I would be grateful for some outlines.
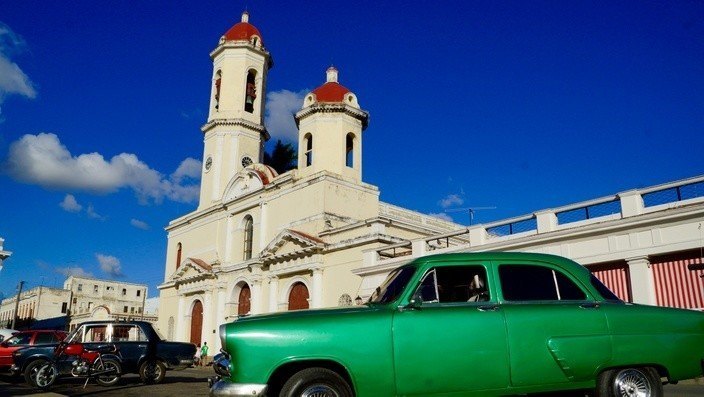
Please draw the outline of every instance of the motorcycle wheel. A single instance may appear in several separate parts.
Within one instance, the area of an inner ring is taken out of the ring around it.
[[[121,377],[121,367],[118,361],[111,359],[104,359],[101,364],[100,362],[96,362],[94,371],[99,372],[106,371],[110,371],[110,372],[96,377],[96,383],[102,386],[112,386],[118,383]]]
[[[38,368],[36,374],[34,381],[36,386],[41,389],[45,390],[52,386],[55,382],[59,375],[58,368],[53,364],[48,362]]]

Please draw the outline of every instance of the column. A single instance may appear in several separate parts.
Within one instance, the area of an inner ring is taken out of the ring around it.
[[[269,312],[278,312],[278,276],[270,276],[269,281]]]
[[[256,279],[251,282],[251,298],[250,305],[251,314],[258,314],[262,312],[261,305],[263,300],[262,287],[262,283],[260,279]]]
[[[313,268],[312,286],[312,290],[311,308],[318,308],[322,307],[322,293],[323,295],[322,276],[323,272],[322,268]]]
[[[185,313],[186,308],[185,299],[183,296],[179,296],[178,306],[178,310],[177,315],[175,319],[176,324],[175,325],[176,329],[174,333],[175,339],[178,341],[187,341],[186,335],[188,326],[186,321],[190,319],[190,316],[187,317],[187,313]]]
[[[226,292],[225,288],[219,288],[217,291],[217,313],[215,317],[216,319],[216,327],[223,323],[227,321],[226,317],[228,314],[226,311]]]
[[[213,323],[215,318],[218,314],[213,311],[213,307],[212,300],[213,291],[205,291],[203,296],[204,300],[203,305],[203,311],[204,313],[203,318],[202,333],[201,337],[203,341],[206,341],[211,348],[210,352],[211,351],[218,351],[214,348],[215,344],[215,338],[216,334],[213,333]]]
[[[267,205],[264,201],[260,205],[259,243],[259,252],[262,252],[266,247],[268,243],[266,236],[267,214]]]
[[[633,303],[652,305],[656,305],[656,296],[654,279],[649,259],[646,255],[642,257],[639,257],[626,259],[629,267],[630,279]]]
[[[230,213],[227,218],[226,224],[226,228],[225,237],[226,238],[225,245],[225,262],[233,262],[232,248],[233,240],[234,240],[233,235],[233,229],[232,225],[233,221],[233,217]]]

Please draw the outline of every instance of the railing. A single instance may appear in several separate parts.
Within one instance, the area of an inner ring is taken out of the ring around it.
[[[664,210],[692,203],[704,203],[704,175],[701,176],[636,190],[628,191],[613,195],[560,207],[483,225],[478,225],[413,241],[408,241],[365,252],[365,266],[379,265],[388,262],[394,262],[394,258],[411,256],[417,257],[433,251],[450,251],[533,235],[579,227],[592,223],[621,219]],[[385,210],[397,210],[392,205]]]

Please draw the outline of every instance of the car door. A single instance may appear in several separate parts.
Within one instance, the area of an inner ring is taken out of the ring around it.
[[[139,361],[147,352],[148,340],[144,332],[138,324],[113,324],[111,341],[118,347],[122,360],[123,372],[136,372]]]
[[[24,347],[29,346],[32,340],[33,334],[32,332],[20,332],[10,337],[0,344],[0,367],[8,367],[13,364],[13,360],[12,353],[17,350]]]
[[[417,395],[428,396],[437,394],[506,388],[509,380],[508,350],[504,320],[487,276],[487,268],[482,263],[464,263],[451,266],[436,266],[426,272],[415,290],[414,299],[423,301],[412,309],[405,309],[395,312],[393,320],[393,345],[397,395]]]
[[[556,266],[545,263],[500,263],[495,267],[501,289],[502,309],[507,324],[512,387],[554,384],[593,379],[595,370],[599,364],[608,361],[611,356],[611,344],[605,315],[603,311],[576,279]]]

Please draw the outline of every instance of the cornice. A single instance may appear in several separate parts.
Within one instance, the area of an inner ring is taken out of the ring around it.
[[[298,127],[301,120],[311,115],[318,113],[342,113],[352,117],[361,121],[362,125],[362,130],[366,129],[368,125],[369,113],[363,110],[355,108],[343,103],[316,103],[300,110],[295,115],[296,126]]]
[[[255,53],[263,57],[267,60],[266,64],[269,69],[273,68],[273,59],[270,54],[265,47],[261,46],[256,46],[247,40],[223,40],[210,54],[210,58],[214,61],[216,57],[222,53],[226,50],[231,49],[246,49]]]
[[[242,118],[233,118],[231,119],[214,119],[208,122],[201,127],[201,131],[205,133],[218,126],[237,127],[241,127],[246,128],[259,133],[264,136],[267,141],[270,137],[265,126],[252,122]]]

